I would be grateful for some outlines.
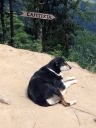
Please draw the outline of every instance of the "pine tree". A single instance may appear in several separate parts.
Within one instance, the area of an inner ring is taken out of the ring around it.
[[[5,8],[4,3],[6,1],[2,0],[0,2],[0,9],[1,19],[2,31],[2,43],[5,43],[6,41],[6,34],[5,21],[5,10],[4,6]]]
[[[11,39],[9,43],[9,45],[14,46],[14,28],[13,21],[14,23],[13,18],[13,0],[9,0],[10,12],[10,27]]]

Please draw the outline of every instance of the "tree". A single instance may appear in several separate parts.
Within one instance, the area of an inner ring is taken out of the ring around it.
[[[76,25],[74,24],[72,15],[73,9],[74,11],[76,7],[77,8],[78,5],[81,0],[78,0],[74,2],[73,0],[57,0],[59,1],[55,0],[42,0],[42,6],[43,6],[40,10],[41,12],[46,13],[50,13],[56,16],[56,20],[55,20],[51,22],[46,20],[47,21],[43,21],[43,29],[42,34],[43,32],[42,36],[43,38],[42,43],[43,47],[43,51],[48,51],[48,45],[51,45],[48,43],[48,39],[51,35],[52,37],[52,39],[56,38],[56,41],[57,39],[59,43],[61,41],[62,46],[63,44],[63,51],[65,51],[65,55],[67,58],[69,54],[68,52],[69,48],[72,43],[72,42],[74,35],[74,30],[76,29]],[[56,43],[55,44],[56,46]]]
[[[14,46],[14,31],[13,18],[13,0],[9,0],[10,12],[10,27],[11,39],[9,43],[11,46]]]
[[[64,55],[67,57],[69,56],[69,50],[72,45],[74,45],[74,41],[76,37],[76,31],[82,28],[76,23],[75,16],[76,15],[77,15],[85,20],[90,18],[90,16],[87,12],[87,7],[84,12],[80,7],[82,0],[42,0],[42,7],[40,11],[44,13],[50,13],[56,16],[56,20],[50,21],[52,22],[45,20],[44,22],[43,20],[42,26],[43,30],[42,31],[43,34],[42,35],[43,38],[42,43],[43,50],[44,52],[48,52],[48,51],[53,48],[50,47],[54,46],[53,49],[55,48],[58,43],[62,45],[62,49],[60,50],[64,51],[63,54]],[[52,41],[50,42],[50,37]],[[88,3],[87,1],[86,5]],[[39,5],[38,7],[40,8]],[[52,44],[53,43],[53,46]]]
[[[76,39],[77,34],[76,31],[82,29],[82,27],[76,23],[75,16],[80,16],[78,17],[85,19],[83,20],[89,19],[89,14],[88,14],[80,8],[80,2],[82,2],[82,0],[28,0],[30,1],[20,0],[22,1],[26,11],[32,11],[46,13],[53,14],[56,18],[56,19],[52,21],[36,19],[28,18],[28,19],[26,18],[22,21],[25,21],[25,27],[28,34],[32,35],[34,39],[38,39],[41,40],[42,44],[43,52],[51,53],[52,52],[57,50],[58,51],[62,51],[61,54],[67,57],[69,56],[69,50],[72,45],[74,45],[74,42]]]
[[[1,0],[0,3],[0,10],[1,18],[2,30],[2,42],[5,43],[6,41],[6,34],[5,21],[4,22],[5,16],[4,4],[4,0]]]

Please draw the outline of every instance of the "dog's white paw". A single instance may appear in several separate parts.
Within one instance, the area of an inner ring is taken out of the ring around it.
[[[71,81],[76,80],[76,77],[67,77],[67,78],[63,80],[65,81]]]
[[[76,104],[78,102],[75,100],[73,100],[69,102],[70,104],[70,106]]]
[[[74,79],[76,80],[72,80],[73,85],[74,84],[77,84],[78,80]]]
[[[69,80],[76,80],[76,77],[72,76],[74,77],[69,77]]]

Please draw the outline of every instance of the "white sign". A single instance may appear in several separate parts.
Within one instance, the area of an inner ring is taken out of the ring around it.
[[[48,20],[51,20],[55,19],[55,16],[51,15],[52,14],[47,14],[34,12],[28,12],[22,11],[22,12],[21,16],[28,17],[36,18]]]

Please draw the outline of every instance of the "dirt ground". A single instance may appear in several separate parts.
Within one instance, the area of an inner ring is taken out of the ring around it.
[[[96,128],[96,97],[96,74],[89,73],[89,72],[79,67],[76,63],[72,62],[68,62],[73,68],[69,71],[63,72],[64,77],[67,76],[74,76],[78,79],[78,83],[69,88],[68,92],[66,93],[65,98],[68,100],[77,100],[77,104],[73,106],[74,108],[70,107],[64,107],[60,104],[50,107],[41,107],[37,105],[32,102],[27,98],[26,91],[30,78],[35,71],[48,62],[52,59],[52,56],[45,54],[38,53],[25,50],[16,49],[8,46],[6,45],[0,45],[0,97],[2,97],[11,105],[5,105],[7,104],[0,103],[0,128]],[[77,108],[80,110],[73,109]]]

